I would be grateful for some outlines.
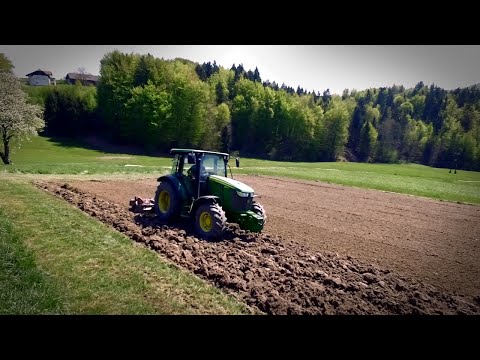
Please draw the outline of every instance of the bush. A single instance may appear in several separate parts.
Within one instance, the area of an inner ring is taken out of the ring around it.
[[[45,107],[44,116],[46,123],[46,128],[45,133],[50,136],[54,135],[59,136],[74,137],[88,134],[97,131],[100,126],[97,115],[96,87],[84,87],[80,85],[70,86],[55,87],[47,96],[45,100]]]
[[[45,105],[45,101],[49,94],[50,95],[55,89],[56,91],[56,87],[52,86],[37,86],[23,85],[22,88],[29,96],[29,101],[30,103],[42,106],[42,109]]]

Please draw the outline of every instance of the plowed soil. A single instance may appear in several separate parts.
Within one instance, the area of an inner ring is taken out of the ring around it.
[[[94,217],[153,249],[174,263],[206,279],[250,305],[270,314],[480,314],[480,246],[480,207],[444,202],[409,196],[319,183],[259,177],[236,176],[251,186],[262,196],[259,200],[265,207],[268,218],[263,234],[252,234],[241,230],[234,224],[230,224],[224,241],[208,242],[195,237],[190,224],[185,222],[169,225],[159,223],[155,217],[128,213],[128,200],[134,196],[153,197],[157,184],[154,179],[137,181],[76,181],[65,185],[52,183],[38,184],[43,188],[63,198]]]

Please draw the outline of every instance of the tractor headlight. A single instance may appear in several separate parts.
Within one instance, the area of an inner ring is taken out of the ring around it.
[[[251,194],[252,193],[246,192],[237,191],[238,196],[243,197],[249,197]]]

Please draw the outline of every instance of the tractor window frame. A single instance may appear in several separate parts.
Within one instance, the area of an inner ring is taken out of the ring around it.
[[[180,174],[184,176],[189,176],[188,171],[189,169],[195,165],[195,163],[192,163],[194,164],[188,162],[188,155],[190,154],[179,154],[180,158],[181,158],[180,163],[181,161],[181,165],[179,168],[179,174]]]
[[[174,158],[171,160],[173,161],[172,168],[172,173],[175,174],[182,174],[184,169],[185,157],[185,155],[181,154],[176,154]]]
[[[178,154],[176,154],[172,159],[172,165],[171,172],[172,174],[176,174],[178,171]]]
[[[227,175],[227,171],[225,163],[223,156],[221,156],[214,154],[204,154],[204,156],[202,160],[202,164],[206,169],[205,162],[206,160],[209,166],[208,162],[212,161],[213,163],[213,167],[207,169],[208,173],[211,174],[218,175],[226,177]],[[210,169],[213,171],[208,171]]]

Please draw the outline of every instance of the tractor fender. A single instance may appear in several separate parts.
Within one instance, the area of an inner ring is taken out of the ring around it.
[[[171,183],[172,187],[173,186],[177,191],[181,185],[178,179],[175,177],[171,175],[165,175],[158,178],[157,181],[160,182],[166,181]]]
[[[170,174],[171,175],[166,175],[162,176],[157,179],[158,182],[162,182],[165,181],[170,183],[175,191],[179,194],[182,199],[186,199],[187,197],[186,190],[184,186],[182,186],[181,182],[174,176]]]
[[[179,179],[177,179],[173,176],[169,174],[170,175],[166,175],[160,176],[157,180],[157,182],[161,182],[161,181],[170,179],[174,181],[175,180],[179,181],[177,180]]]
[[[220,204],[218,196],[208,195],[207,196],[203,196],[196,199],[193,203],[190,212],[191,216],[195,216],[196,210],[197,212],[198,207],[206,203],[211,204],[216,204],[214,203]]]

